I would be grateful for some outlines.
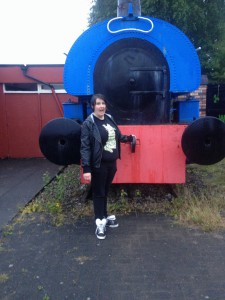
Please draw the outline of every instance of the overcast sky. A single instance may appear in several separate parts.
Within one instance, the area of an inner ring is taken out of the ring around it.
[[[91,0],[0,0],[0,8],[1,12],[0,23],[0,37],[1,41],[0,52],[0,64],[59,64],[64,63],[66,56],[62,53],[67,53],[74,42],[83,31],[87,29],[89,12],[91,5]]]

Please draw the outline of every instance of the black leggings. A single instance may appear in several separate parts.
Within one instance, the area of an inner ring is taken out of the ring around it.
[[[100,168],[93,168],[92,173],[92,194],[94,209],[95,219],[99,218],[100,219],[106,218],[108,216],[107,213],[107,197],[109,189],[114,177],[117,170],[116,161],[111,161],[113,162],[102,162]]]

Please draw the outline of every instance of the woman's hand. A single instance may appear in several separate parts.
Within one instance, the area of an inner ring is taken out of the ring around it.
[[[84,173],[83,176],[83,178],[87,181],[91,182],[91,173]]]

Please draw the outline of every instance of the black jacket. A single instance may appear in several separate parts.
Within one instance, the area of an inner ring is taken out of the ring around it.
[[[93,167],[98,168],[100,167],[102,157],[103,147],[100,134],[97,125],[95,124],[93,114],[91,114],[84,122],[82,125],[81,132],[81,164],[83,168],[84,173],[86,173],[91,172],[91,168]],[[119,148],[118,150],[119,154],[119,159],[120,157],[120,142],[124,142],[125,143],[130,141],[130,136],[124,135],[122,135],[117,125],[113,119],[109,114],[105,114],[105,118],[110,118],[110,119],[118,130],[119,134],[119,144],[118,142]]]

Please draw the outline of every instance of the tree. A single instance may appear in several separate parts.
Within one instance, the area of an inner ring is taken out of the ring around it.
[[[113,1],[114,0],[92,0],[93,5],[92,6],[90,11],[89,20],[89,26],[93,25],[97,23],[106,19],[116,17],[117,13],[117,0]]]
[[[201,51],[199,53],[198,52],[202,67],[202,72],[208,75],[210,81],[214,81],[216,80],[225,82],[224,65],[225,58],[224,54],[225,40],[224,38],[225,34],[225,0],[173,0],[141,0],[142,14],[144,16],[156,17],[157,18],[162,19],[176,26],[184,32],[190,39],[196,48],[201,47]],[[93,4],[91,10],[89,20],[89,25],[92,25],[102,20],[114,17],[117,15],[117,0],[93,0]]]
[[[213,52],[211,58],[208,60],[208,64],[207,64],[210,71],[210,75],[211,83],[224,83],[225,81],[225,35],[224,33],[223,39],[214,45]]]
[[[202,67],[202,72],[207,74],[210,80],[216,79],[215,74],[218,74],[218,80],[225,79],[220,73],[219,66],[213,65],[213,62],[218,62],[218,56],[221,52],[219,48],[223,45],[222,40],[225,33],[224,29],[225,17],[224,19],[225,11],[225,0],[217,0],[213,1],[209,0],[191,0],[187,1],[183,0],[172,0],[168,1],[164,0],[147,0],[143,2],[144,13],[163,19],[176,26],[182,30],[190,39],[196,48],[201,47],[201,51],[199,52],[199,56]],[[212,73],[214,69],[214,77]]]

